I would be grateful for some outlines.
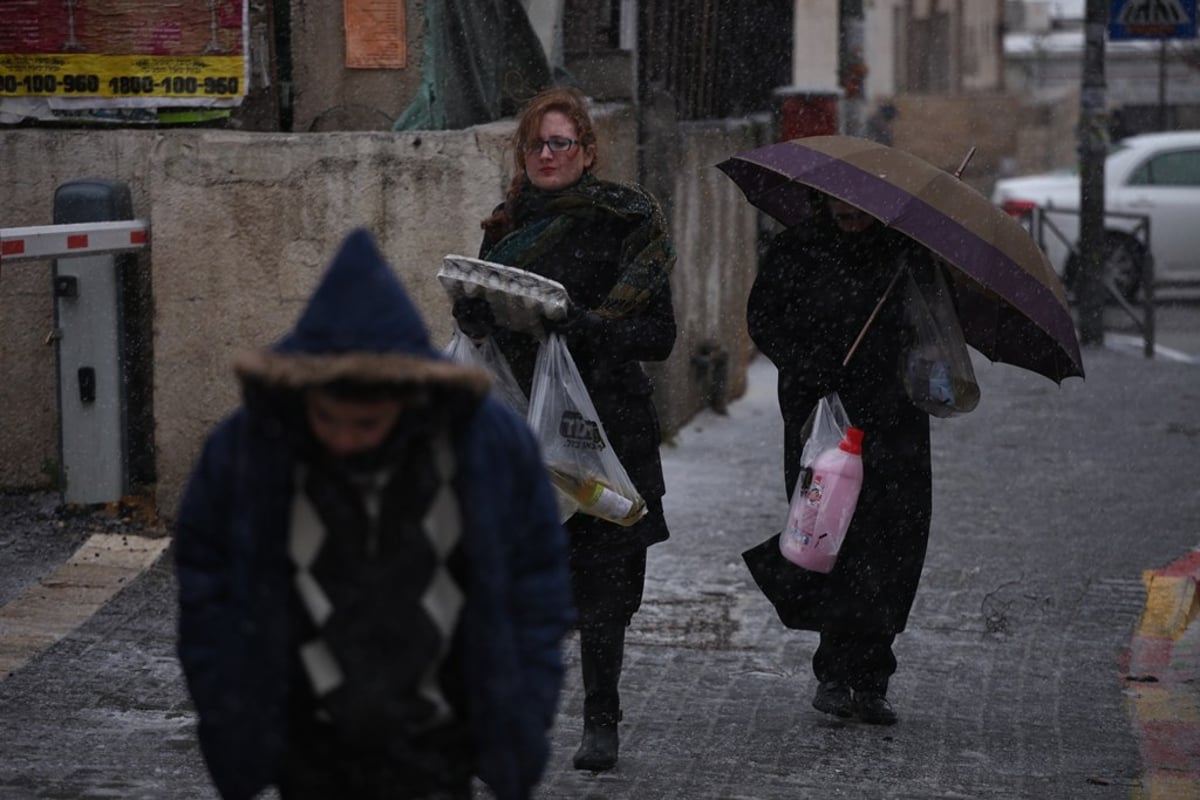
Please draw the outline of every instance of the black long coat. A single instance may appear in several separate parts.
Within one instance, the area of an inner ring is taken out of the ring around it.
[[[843,234],[828,224],[786,230],[775,239],[765,257],[749,297],[747,315],[750,336],[761,351],[779,368],[778,398],[785,425],[785,481],[789,498],[801,471],[802,427],[821,396],[837,391],[852,424],[863,429],[864,480],[857,507],[834,568],[828,575],[805,570],[788,562],[778,551],[778,535],[743,555],[753,575],[788,627],[811,630],[893,633],[903,630],[917,589],[928,538],[931,509],[931,478],[928,416],[909,401],[900,378],[899,358],[910,336],[903,312],[904,281],[899,281],[846,367],[842,361],[904,256],[918,280],[927,280],[931,264],[927,253],[900,234],[877,226],[862,234]]]
[[[647,514],[636,524],[626,528],[578,513],[565,523],[570,535],[570,558],[573,566],[621,557],[669,538],[661,503],[665,488],[659,449],[662,437],[652,393],[654,385],[640,363],[665,360],[672,350],[677,332],[670,288],[667,282],[638,314],[605,321],[603,329],[585,341],[572,341],[569,347],[614,451],[647,504]],[[640,225],[649,224],[647,219],[623,219],[602,213],[593,218],[577,220],[574,231],[534,262],[522,267],[563,284],[576,308],[588,311],[600,307],[625,267],[621,259],[622,244]],[[527,334],[502,330],[495,337],[522,388],[529,394],[539,341]],[[479,253],[486,259],[496,242],[486,237]]]

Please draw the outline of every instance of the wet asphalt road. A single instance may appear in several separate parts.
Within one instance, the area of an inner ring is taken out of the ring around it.
[[[1140,745],[1121,662],[1146,597],[1140,576],[1189,552],[1200,539],[1200,366],[1162,358],[1148,360],[1107,349],[1086,350],[1087,380],[1069,379],[1061,388],[1033,374],[976,360],[983,399],[972,415],[934,423],[934,519],[926,570],[907,632],[896,641],[900,667],[889,694],[902,720],[890,729],[826,718],[808,705],[815,686],[808,666],[816,636],[784,630],[744,569],[739,552],[777,531],[784,514],[781,437],[770,364],[754,363],[748,393],[723,416],[703,412],[664,449],[672,539],[652,549],[645,602],[630,633],[623,690],[622,756],[614,773],[578,774],[569,763],[579,735],[581,699],[574,639],[567,643],[568,680],[554,736],[554,754],[537,797],[606,799],[959,798],[1131,798],[1141,779]],[[168,558],[146,572],[81,627],[0,683],[0,798],[213,798],[195,745],[194,722],[173,653],[174,581]],[[19,528],[0,532],[0,603],[28,589],[101,521],[58,523],[51,498],[42,497]],[[1185,309],[1159,339],[1182,352],[1200,353],[1200,313]],[[15,498],[0,509],[11,516]]]

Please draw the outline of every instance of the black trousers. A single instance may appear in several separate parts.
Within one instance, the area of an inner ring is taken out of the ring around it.
[[[812,659],[813,671],[819,682],[837,681],[847,684],[856,691],[871,691],[886,694],[890,676],[896,671],[897,664],[892,648],[894,634],[873,634],[834,632],[820,633],[820,643]]]
[[[610,624],[628,625],[641,604],[644,587],[647,556],[646,548],[639,548],[633,552],[610,560],[595,562],[571,563],[570,572],[573,600],[578,616],[577,624],[580,628]]]

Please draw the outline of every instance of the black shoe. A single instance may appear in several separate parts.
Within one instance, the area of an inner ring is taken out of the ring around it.
[[[820,683],[812,702],[813,707],[822,712],[844,718],[852,716],[854,712],[854,707],[849,686],[837,681],[828,681]]]
[[[880,725],[894,725],[898,719],[897,715],[883,694],[872,691],[855,691],[854,696],[854,711],[861,721],[869,724]]]
[[[619,743],[617,725],[613,724],[585,724],[582,741],[573,758],[573,765],[576,770],[607,771],[615,766],[618,756]]]

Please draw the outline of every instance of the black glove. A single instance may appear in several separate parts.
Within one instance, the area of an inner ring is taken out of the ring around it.
[[[483,297],[468,297],[464,296],[456,300],[453,305],[452,312],[459,329],[467,336],[474,339],[482,339],[494,333],[497,327],[494,315],[491,307]]]
[[[607,333],[609,320],[592,311],[583,310],[571,305],[565,318],[558,320],[546,320],[544,326],[548,333],[557,333],[562,336],[571,350],[583,350],[593,348],[603,348],[603,340]]]

